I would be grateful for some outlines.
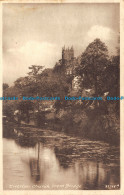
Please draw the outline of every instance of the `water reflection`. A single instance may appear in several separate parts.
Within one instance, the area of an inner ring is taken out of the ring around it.
[[[85,150],[83,150],[83,144],[79,151],[75,150],[74,143],[71,146],[72,141],[65,145],[61,146],[62,141],[56,138],[55,136],[51,137],[49,133],[45,131],[39,132],[24,131],[20,129],[13,129],[13,139],[4,138],[3,144],[4,148],[4,164],[4,189],[10,189],[15,186],[19,185],[23,185],[23,189],[34,189],[34,184],[36,189],[74,189],[72,190],[81,189],[93,189],[105,189],[105,185],[119,185],[119,164],[116,160],[105,163],[99,158],[95,159],[85,155],[83,156],[78,154],[86,154],[87,150],[89,152],[88,143],[86,152],[86,142],[84,141]],[[97,143],[92,144],[92,148],[97,147]],[[100,146],[104,148],[104,145]],[[81,153],[82,150],[85,153]],[[20,186],[17,187],[20,189]],[[47,186],[47,188],[44,187]]]
[[[40,142],[38,142],[38,155],[37,159],[30,159],[29,163],[30,162],[31,177],[37,182],[38,181],[40,181],[40,161],[39,157],[40,153]]]

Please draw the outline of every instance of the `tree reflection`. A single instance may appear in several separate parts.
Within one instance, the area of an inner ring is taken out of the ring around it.
[[[38,151],[37,158],[35,159],[30,159],[29,165],[30,163],[30,168],[32,179],[33,177],[36,182],[40,181],[40,177],[41,179],[40,174],[40,160],[39,156],[40,152],[40,142],[38,142],[38,149],[37,153]]]
[[[72,153],[73,155],[73,149],[72,148],[68,148],[63,146],[64,147],[60,148],[56,146],[54,149],[54,151],[56,155],[56,157],[59,161],[60,166],[64,168],[65,169],[69,168],[69,167],[72,163],[72,157],[73,159]]]
[[[31,132],[23,132],[17,129],[13,130],[15,131],[15,135],[16,135],[15,139],[16,143],[22,147],[35,147],[35,146],[37,143],[37,136],[36,135],[32,135]]]

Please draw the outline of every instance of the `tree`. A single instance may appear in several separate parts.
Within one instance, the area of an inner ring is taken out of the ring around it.
[[[105,73],[107,76],[106,75],[106,79],[105,83],[106,81],[108,85],[109,96],[114,97],[119,97],[120,95],[120,48],[118,45],[117,49],[117,53],[116,55],[111,57],[110,61],[110,63],[111,61],[110,66],[108,66]],[[115,104],[116,112],[116,116],[119,117],[120,115],[120,101],[112,101],[111,103]]]
[[[9,86],[7,83],[3,83],[3,90],[5,90],[10,87]]]
[[[63,77],[63,74],[56,73],[53,69],[48,68],[43,70],[43,67],[41,66],[34,66],[34,65],[28,68],[32,70],[28,74],[28,76],[19,78],[15,82],[15,87],[21,90],[21,96],[31,96],[36,97],[34,96],[39,96],[44,97],[42,96],[53,97],[58,97],[63,98],[64,95],[68,93],[69,88],[69,84],[66,81],[65,77]],[[38,100],[35,102],[34,109],[35,109],[39,110],[40,106],[43,102]],[[58,105],[57,108],[59,107]]]
[[[35,65],[33,65],[28,68],[32,70],[28,73],[28,76],[24,77],[22,77],[16,80],[15,83],[15,87],[19,88],[20,89],[21,89],[23,95],[27,95],[29,96],[34,95],[32,96],[37,95],[38,95],[38,84],[40,80],[40,76],[43,70],[43,66]]]
[[[33,65],[28,68],[31,69],[31,72],[28,73],[29,77],[33,77],[31,78],[34,79],[34,82],[37,82],[39,76],[42,72],[43,70],[43,66],[37,65]]]
[[[105,84],[103,81],[105,76],[104,73],[109,64],[108,50],[105,44],[98,39],[96,39],[91,43],[90,43],[84,52],[81,57],[81,63],[77,70],[79,75],[83,78],[83,84],[82,82],[83,87],[90,88],[94,88],[95,90],[95,95],[97,96],[102,95],[105,90]]]
[[[113,97],[115,96],[119,96],[120,94],[120,56],[116,55],[118,56],[112,56],[111,59],[110,64],[107,68],[105,72],[106,76],[105,80],[106,79],[105,83],[106,82],[107,82],[108,86],[109,95]]]
[[[19,101],[17,105],[17,108],[20,112],[20,121],[22,119],[27,119],[25,120],[29,123],[30,118],[29,111],[32,111],[34,109],[34,105],[33,102],[29,101],[25,101],[21,100],[23,101]],[[25,117],[26,115],[26,118]]]

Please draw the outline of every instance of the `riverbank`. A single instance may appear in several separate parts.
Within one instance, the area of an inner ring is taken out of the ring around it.
[[[38,127],[54,130],[55,131],[64,132],[69,135],[80,137],[96,141],[103,141],[112,145],[116,145],[119,146],[120,142],[120,119],[116,112],[115,113],[113,109],[111,112],[107,112],[107,111],[103,109],[101,110],[100,108],[92,110],[93,109],[82,109],[79,105],[78,107],[74,106],[70,107],[65,108],[67,109],[61,109],[56,113],[50,113],[44,114],[46,113],[41,113],[37,114],[36,119],[37,123],[36,123]]]
[[[69,135],[73,137],[80,137],[83,139],[87,139],[93,141],[102,141],[109,144],[119,146],[120,142],[120,124],[119,117],[118,117],[114,114],[98,114],[98,112],[93,110],[94,111],[90,110],[89,112],[83,111],[81,109],[75,110],[70,109],[66,110],[61,109],[58,113],[44,112],[39,112],[35,117],[30,119],[29,123],[22,121],[19,123],[16,121],[6,123],[4,124],[8,126],[21,127],[28,127],[46,129],[50,129],[50,130],[62,133],[64,132],[67,135]]]

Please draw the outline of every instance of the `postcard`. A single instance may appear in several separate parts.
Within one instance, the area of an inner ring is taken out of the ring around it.
[[[1,129],[1,160],[0,164],[1,172],[1,194],[6,195],[10,194],[25,195],[39,194],[48,195],[53,194],[80,195],[85,194],[90,195],[101,194],[124,195],[123,161],[124,157],[123,151],[124,143],[123,121],[124,109],[124,70],[123,66],[124,42],[124,1],[68,1],[5,1],[0,2],[1,16],[1,87],[0,93],[1,115],[0,119]]]

